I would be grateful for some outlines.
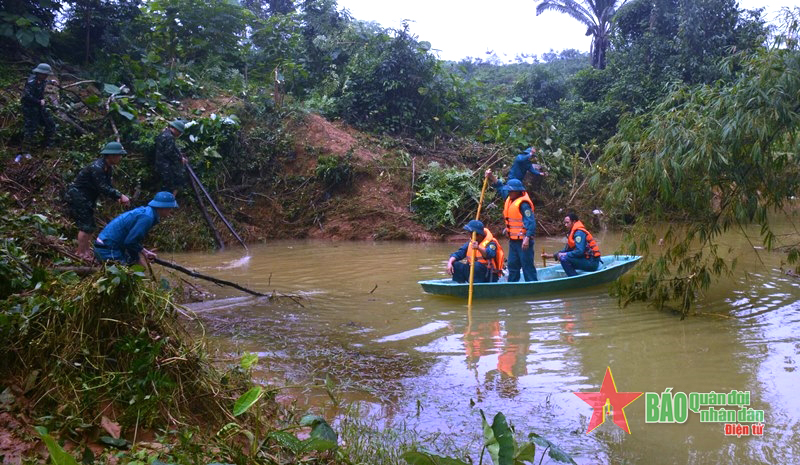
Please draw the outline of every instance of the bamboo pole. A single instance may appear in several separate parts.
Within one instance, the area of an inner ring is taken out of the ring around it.
[[[468,308],[471,308],[473,293],[474,279],[475,257],[476,252],[475,248],[469,248],[472,255],[470,262],[470,276],[469,281],[468,304]],[[485,192],[488,184],[488,177],[484,177],[484,180],[475,219],[479,219]],[[476,241],[476,232],[473,230],[471,237],[471,243]]]
[[[194,195],[202,215],[213,234],[217,249],[224,250],[224,244],[217,229],[210,218],[206,209],[205,204],[200,194],[200,191],[194,178],[190,176],[190,183],[192,187]]]
[[[219,209],[203,185],[198,178],[189,164],[188,163],[184,165],[191,177],[196,182],[198,186],[209,201],[212,207],[229,230],[232,234],[246,250],[248,250],[247,246],[228,221]]]

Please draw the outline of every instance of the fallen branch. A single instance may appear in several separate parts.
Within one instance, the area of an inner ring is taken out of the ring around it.
[[[254,291],[232,282],[209,276],[188,269],[174,263],[157,258],[154,258],[154,262],[161,265],[184,273],[190,276],[210,281],[220,285],[229,286],[250,294],[261,297],[269,297],[269,295]]]
[[[57,272],[73,272],[80,276],[86,276],[97,272],[100,268],[96,266],[57,266],[52,269]]]
[[[53,112],[53,115],[60,120],[69,124],[73,127],[79,132],[84,135],[88,134],[89,132],[69,117],[66,112],[59,111]]]

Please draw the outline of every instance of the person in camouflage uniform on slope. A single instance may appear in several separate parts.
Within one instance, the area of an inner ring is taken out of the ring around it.
[[[47,82],[47,78],[52,72],[51,66],[45,63],[41,63],[35,67],[26,82],[21,99],[23,118],[24,116],[24,133],[23,146],[24,150],[30,150],[34,138],[38,128],[41,124],[44,128],[45,142],[45,146],[51,145],[55,134],[56,126],[46,106],[44,95]]]
[[[177,191],[186,184],[186,176],[185,167],[187,160],[181,153],[176,143],[176,139],[185,131],[185,126],[183,122],[178,119],[169,123],[168,127],[155,139],[155,170],[160,182],[160,191],[172,192],[173,196],[177,196]]]
[[[114,199],[124,205],[128,205],[129,198],[113,187],[111,181],[114,166],[120,163],[122,156],[127,153],[119,142],[108,142],[100,153],[104,155],[82,169],[68,189],[65,196],[69,213],[78,228],[78,246],[77,255],[87,260],[91,260],[93,256],[91,249],[92,236],[96,228],[94,216],[94,211],[97,199],[101,195]]]

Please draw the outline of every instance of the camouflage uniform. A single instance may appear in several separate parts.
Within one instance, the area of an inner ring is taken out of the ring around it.
[[[46,79],[40,82],[37,78],[37,74],[31,74],[27,80],[24,89],[21,100],[24,119],[24,140],[26,145],[31,144],[34,138],[39,125],[44,125],[45,142],[49,146],[52,142],[56,126],[49,112],[46,107],[41,105],[40,101],[44,99],[45,88],[47,83]]]
[[[155,171],[160,180],[160,190],[171,192],[180,189],[185,185],[187,180],[184,166],[181,160],[182,156],[177,146],[175,137],[168,127],[155,139]]]
[[[94,210],[97,199],[100,193],[117,201],[123,194],[111,185],[111,180],[113,173],[113,168],[105,163],[105,157],[101,157],[82,169],[67,191],[65,196],[70,215],[75,222],[79,230],[92,234],[96,229],[94,217]]]

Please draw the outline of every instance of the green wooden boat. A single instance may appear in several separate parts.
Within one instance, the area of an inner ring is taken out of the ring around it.
[[[474,283],[473,298],[499,298],[534,295],[542,293],[559,292],[595,286],[614,281],[629,270],[640,260],[642,256],[610,255],[602,256],[602,264],[598,270],[593,272],[579,271],[577,276],[567,277],[560,264],[537,269],[538,282],[506,282],[504,276],[498,283]],[[425,292],[432,294],[468,298],[469,283],[457,283],[449,279],[424,280],[419,282]]]

